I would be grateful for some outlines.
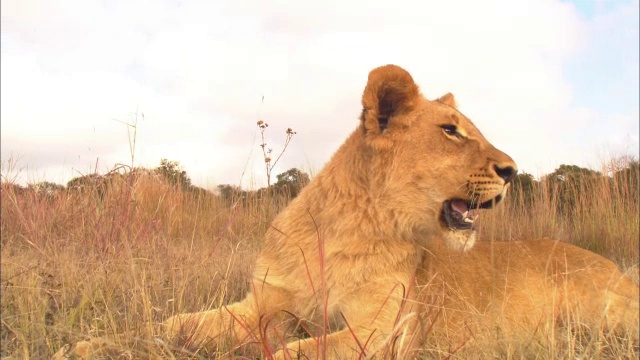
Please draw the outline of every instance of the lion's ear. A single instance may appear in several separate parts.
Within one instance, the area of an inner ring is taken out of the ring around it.
[[[394,123],[397,116],[409,113],[417,106],[420,96],[418,87],[414,82],[410,74],[405,70],[395,65],[386,65],[375,69],[370,72],[367,84],[362,97],[363,112],[361,117],[365,130],[367,134],[379,134],[383,132]]]
[[[457,104],[453,94],[451,93],[447,93],[436,100],[436,101],[454,108],[457,108]]]

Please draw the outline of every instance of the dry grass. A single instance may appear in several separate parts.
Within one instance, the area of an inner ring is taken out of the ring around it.
[[[535,182],[529,195],[523,193],[522,188],[513,190],[502,205],[493,210],[482,213],[480,238],[484,240],[517,240],[542,238],[546,236],[575,244],[611,259],[625,269],[638,264],[639,257],[640,199],[640,170],[636,164],[621,160],[613,160],[604,166],[602,173],[618,173],[614,176],[578,177],[574,179],[567,179],[564,183]]]
[[[124,355],[134,358],[202,358],[212,354],[192,354],[154,339],[162,336],[158,323],[174,314],[212,308],[243,298],[247,290],[247,280],[270,219],[288,200],[287,195],[273,198],[270,203],[253,198],[225,201],[215,196],[185,192],[142,173],[124,177],[114,177],[102,190],[88,189],[83,192],[61,192],[51,195],[19,191],[9,183],[3,183],[1,197],[1,357],[46,359],[67,342],[107,336],[115,341],[106,358]],[[575,203],[570,210],[559,210],[558,189],[537,186],[530,201],[519,200],[517,194],[497,209],[481,214],[481,238],[503,240],[536,238],[549,236],[573,242],[614,259],[622,268],[631,269],[638,263],[639,218],[637,181],[602,181],[575,185]],[[624,358],[635,358],[634,348],[609,342],[596,349],[578,333],[567,333],[563,343],[537,343],[528,351],[536,358],[593,356]],[[235,343],[223,350],[231,350],[236,355],[254,357],[261,354],[251,347],[235,349]],[[499,358],[512,356],[488,349],[485,356]],[[630,272],[637,277],[637,268]]]

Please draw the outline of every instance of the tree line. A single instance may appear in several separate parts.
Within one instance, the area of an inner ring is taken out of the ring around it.
[[[276,176],[276,182],[270,186],[256,190],[244,190],[240,186],[228,184],[220,184],[212,191],[193,185],[190,177],[177,161],[162,159],[159,166],[153,169],[135,168],[123,172],[114,170],[104,175],[92,174],[79,176],[67,182],[66,186],[46,181],[30,184],[25,187],[15,184],[10,184],[18,192],[31,192],[51,196],[64,191],[81,193],[89,190],[101,194],[115,178],[123,179],[129,177],[144,175],[155,178],[183,191],[199,195],[218,196],[225,200],[244,203],[248,198],[260,200],[266,197],[291,199],[296,197],[304,186],[311,181],[308,174],[296,168],[292,168]],[[640,181],[640,168],[637,160],[626,160],[622,165],[604,173],[575,165],[561,165],[551,173],[543,176],[538,181],[530,173],[520,172],[512,182],[510,195],[512,201],[528,203],[545,188],[549,196],[556,196],[555,202],[564,209],[568,210],[573,207],[580,193],[602,188],[602,184],[609,184],[613,191],[638,204]]]
[[[577,205],[578,198],[586,192],[600,191],[606,189],[616,196],[625,198],[635,204],[640,204],[640,167],[638,161],[632,159],[621,162],[612,162],[613,167],[606,170],[606,174],[598,171],[573,165],[561,165],[551,173],[543,176],[537,181],[532,174],[524,172],[519,173],[513,181],[510,195],[517,202],[530,203],[537,196],[544,192],[547,196],[555,197],[554,202],[558,204],[561,210],[568,212]]]
[[[96,193],[101,196],[115,180],[121,180],[134,179],[141,176],[147,176],[163,182],[173,187],[189,193],[201,195],[219,196],[226,200],[243,199],[253,195],[260,198],[267,193],[267,187],[252,191],[243,190],[240,186],[227,184],[218,185],[215,190],[211,191],[194,185],[190,177],[178,161],[162,159],[158,167],[151,169],[138,167],[120,171],[125,167],[118,167],[106,174],[101,175],[96,173],[81,175],[72,179],[65,185],[47,181],[43,181],[29,184],[25,187],[18,184],[3,184],[3,186],[11,186],[16,193],[34,193],[50,197],[63,192],[84,193],[89,192]],[[276,176],[276,182],[269,187],[269,193],[274,196],[285,195],[290,198],[296,197],[301,189],[311,181],[308,174],[296,168],[292,168]]]

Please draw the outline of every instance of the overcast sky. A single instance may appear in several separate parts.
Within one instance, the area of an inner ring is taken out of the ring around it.
[[[316,173],[355,127],[361,109],[360,98],[370,69],[393,62],[409,70],[427,98],[433,99],[449,91],[455,94],[460,108],[497,147],[511,155],[523,170],[539,177],[564,163],[598,168],[606,158],[627,154],[639,156],[639,69],[638,0],[426,1],[387,0],[177,1],[2,0],[1,5],[1,153],[4,176],[8,175],[9,160],[16,161],[21,183],[47,180],[64,184],[73,177],[98,170],[102,174],[118,163],[132,163],[126,124],[138,115],[134,165],[156,168],[162,158],[179,161],[197,185],[212,188],[225,182],[254,188],[266,185],[257,124],[259,118],[268,122],[267,143],[276,153],[282,148],[288,126],[297,132],[273,174],[295,167]]]

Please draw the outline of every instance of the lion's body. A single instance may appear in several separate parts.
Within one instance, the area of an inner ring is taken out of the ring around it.
[[[250,338],[262,321],[279,319],[284,311],[291,313],[308,324],[323,324],[328,318],[333,332],[324,339],[330,355],[354,357],[361,353],[372,354],[386,346],[396,334],[411,331],[410,326],[397,327],[397,319],[403,312],[402,306],[424,253],[424,246],[430,237],[449,230],[441,220],[444,201],[457,198],[462,203],[487,203],[500,200],[506,191],[506,184],[515,173],[516,165],[509,157],[492,146],[466,117],[455,109],[453,96],[449,94],[435,101],[425,100],[409,74],[401,68],[390,65],[372,70],[362,98],[363,110],[360,124],[323,169],[289,206],[276,217],[266,235],[263,249],[257,260],[250,294],[242,301],[221,309],[200,313],[179,315],[166,321],[170,336],[182,336],[195,347],[217,339],[231,326],[234,330],[225,335],[237,341]],[[313,359],[319,352],[318,339],[313,337],[286,344],[285,349],[292,356],[302,353]],[[462,222],[462,215],[453,215],[451,221]],[[453,245],[459,248],[470,247],[471,243]],[[284,351],[275,354],[276,358],[284,358]]]
[[[601,256],[573,245],[548,239],[505,242],[479,242],[466,253],[452,251],[436,241],[430,244],[423,265],[418,273],[418,301],[426,305],[421,317],[428,348],[454,349],[465,343],[466,348],[503,342],[509,345],[534,343],[536,339],[544,339],[548,342],[559,324],[569,329],[577,327],[627,334],[637,344],[639,320],[638,305],[639,299],[638,286],[621,272],[613,262]]]

